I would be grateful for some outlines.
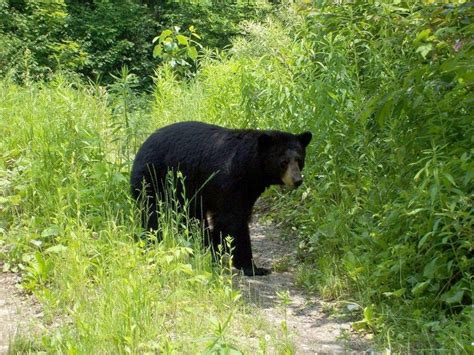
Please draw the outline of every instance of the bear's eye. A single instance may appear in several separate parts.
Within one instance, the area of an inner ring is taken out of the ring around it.
[[[289,161],[288,160],[284,160],[280,162],[280,167],[284,168],[288,165]]]

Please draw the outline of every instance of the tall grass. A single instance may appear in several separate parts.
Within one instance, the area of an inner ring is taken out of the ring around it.
[[[124,72],[108,92],[99,87],[73,88],[59,77],[48,86],[17,87],[3,80],[1,93],[2,139],[2,232],[10,248],[7,255],[12,267],[25,268],[32,289],[40,290],[58,312],[67,315],[58,337],[49,337],[45,347],[65,349],[89,344],[79,334],[90,336],[98,344],[111,344],[121,349],[131,345],[118,341],[121,328],[136,351],[141,339],[149,339],[133,319],[147,318],[141,312],[156,310],[151,317],[164,331],[161,347],[169,343],[183,350],[187,331],[172,322],[195,322],[191,339],[224,328],[224,344],[239,344],[238,338],[230,342],[231,328],[253,333],[240,310],[225,274],[211,273],[206,256],[191,248],[196,257],[190,258],[186,239],[173,232],[177,245],[164,244],[146,253],[130,237],[139,231],[128,196],[127,176],[130,162],[138,144],[157,127],[180,120],[200,120],[232,127],[277,128],[296,132],[310,128],[315,135],[307,155],[305,186],[281,199],[277,189],[271,196],[275,214],[289,226],[297,226],[301,267],[298,278],[300,284],[328,298],[359,303],[357,329],[373,332],[381,344],[397,351],[440,350],[468,351],[472,349],[469,326],[473,321],[472,298],[473,239],[472,78],[472,7],[464,5],[443,6],[404,0],[396,6],[384,1],[373,4],[362,2],[338,4],[320,2],[318,6],[302,2],[261,24],[245,24],[246,37],[235,41],[229,53],[203,53],[195,79],[181,83],[167,66],[157,69],[152,101],[141,107],[133,89],[134,75]],[[190,303],[198,316],[187,316],[184,308],[174,313],[161,301],[171,295],[175,302]],[[93,304],[99,323],[83,308],[75,314],[75,295],[85,295],[81,305]],[[138,288],[146,289],[142,301],[147,307],[133,308],[129,300]],[[104,330],[103,323],[118,316],[127,326]],[[214,315],[221,327],[199,319],[201,309]],[[162,264],[167,257],[156,257],[160,252],[170,256],[170,264]],[[80,285],[73,282],[76,272],[84,280]],[[150,264],[162,273],[145,272]],[[150,324],[149,331],[157,336],[157,328]],[[103,289],[119,291],[93,295]],[[177,287],[166,288],[164,279]],[[117,303],[118,315],[109,305]]]
[[[44,306],[46,318],[46,329],[26,341],[21,338],[13,344],[12,352],[36,351],[89,353],[166,352],[192,353],[235,350],[252,352],[265,348],[278,348],[292,345],[280,342],[278,333],[240,300],[240,292],[234,289],[228,263],[213,266],[209,253],[202,248],[200,228],[184,214],[173,209],[164,209],[160,219],[161,241],[146,241],[136,237],[142,234],[137,206],[130,200],[128,177],[131,158],[138,142],[155,127],[152,117],[135,105],[140,102],[128,88],[132,78],[125,72],[110,93],[97,86],[84,86],[76,81],[59,75],[50,83],[20,87],[6,80],[0,82],[1,136],[0,194],[2,259],[5,269],[23,272],[23,288],[34,293]],[[135,108],[126,107],[129,99]]]
[[[315,137],[308,151],[304,187],[280,200],[278,191],[273,195],[275,211],[288,225],[298,227],[301,265],[298,279],[301,284],[327,298],[356,302],[361,305],[357,329],[375,332],[377,340],[393,349],[405,351],[416,349],[455,349],[462,351],[470,347],[469,330],[474,314],[469,306],[472,302],[473,187],[472,142],[472,65],[469,61],[473,47],[470,22],[472,8],[467,5],[431,5],[413,1],[402,2],[396,6],[387,1],[374,4],[359,2],[335,5],[331,2],[322,2],[318,5],[300,4],[262,23],[245,25],[246,37],[235,41],[230,53],[222,57],[204,56],[195,82],[179,84],[166,69],[158,73],[155,112],[159,125],[183,117],[234,126],[261,128],[277,128],[295,131],[311,129]]]
[[[395,349],[410,351],[414,349],[471,349],[469,333],[474,314],[470,305],[472,301],[473,190],[472,137],[472,64],[468,61],[473,49],[470,6],[424,5],[418,2],[408,1],[395,6],[390,2],[371,4],[360,2],[337,5],[323,1],[320,6],[303,6],[281,16],[283,25],[269,23],[249,28],[249,38],[236,44],[235,51],[243,51],[246,77],[242,90],[243,102],[251,105],[251,113],[269,126],[287,127],[295,131],[303,127],[313,129],[314,139],[309,151],[306,172],[306,189],[294,195],[301,208],[289,209],[282,203],[278,204],[281,218],[298,227],[301,236],[300,255],[303,263],[299,277],[302,284],[326,297],[352,300],[362,305],[361,320],[355,327],[376,332],[378,340]],[[297,33],[293,39],[287,33]]]

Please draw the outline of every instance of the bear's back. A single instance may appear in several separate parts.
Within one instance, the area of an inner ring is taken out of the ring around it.
[[[154,171],[154,179],[163,180],[168,170],[181,171],[187,180],[187,184],[190,190],[195,190],[207,182],[207,185],[219,184],[221,187],[228,184],[229,176],[242,175],[242,171],[235,172],[236,165],[240,165],[243,160],[249,167],[255,157],[256,145],[255,130],[233,130],[206,123],[190,121],[176,123],[159,129],[152,134],[143,144],[137,153],[132,170],[131,182],[133,190],[139,188],[143,179],[149,180],[150,169]],[[211,182],[207,181],[212,174],[215,174]]]

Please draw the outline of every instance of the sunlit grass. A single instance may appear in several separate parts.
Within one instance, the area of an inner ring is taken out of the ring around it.
[[[114,304],[124,312],[135,314],[123,300],[126,296],[95,294],[94,277],[105,285],[116,280],[129,280],[132,272],[143,276],[130,284],[129,290],[150,287],[161,296],[155,299],[145,291],[144,303],[160,310],[152,314],[159,318],[173,311],[156,305],[166,295],[160,285],[176,264],[193,265],[178,272],[180,281],[209,273],[208,297],[192,301],[184,296],[205,291],[200,285],[177,287],[178,301],[209,312],[223,324],[216,328],[203,321],[202,333],[210,334],[240,318],[239,306],[231,307],[225,293],[228,277],[211,268],[206,255],[195,251],[164,267],[157,260],[159,251],[172,254],[190,244],[162,245],[151,251],[136,243],[133,236],[140,232],[128,191],[128,175],[133,155],[141,142],[156,128],[180,120],[199,120],[231,127],[274,128],[292,131],[312,130],[314,138],[307,151],[304,186],[292,193],[272,194],[272,213],[298,238],[299,284],[327,299],[338,299],[358,303],[359,328],[374,333],[378,343],[395,351],[410,352],[419,349],[472,349],[469,326],[474,316],[472,308],[472,176],[472,64],[472,45],[469,35],[469,6],[447,8],[410,1],[394,6],[390,2],[326,4],[324,8],[295,8],[278,14],[279,19],[245,26],[246,38],[240,39],[229,53],[202,58],[195,78],[179,82],[169,67],[159,67],[154,79],[156,86],[150,98],[139,95],[133,89],[134,76],[125,70],[107,90],[99,86],[85,86],[59,76],[48,85],[16,86],[4,79],[0,87],[1,148],[0,178],[1,232],[8,251],[4,255],[10,268],[23,269],[29,287],[42,295],[57,313],[68,314],[75,292],[94,302],[94,310],[105,323],[105,304]],[[84,327],[70,323],[59,333],[72,339],[102,326],[85,316]],[[135,350],[144,333],[136,327],[125,334]],[[164,330],[174,347],[185,343],[172,331]],[[145,274],[146,265],[159,265],[164,275]],[[115,332],[113,346],[130,346]],[[229,312],[209,308],[208,301],[229,308]],[[238,322],[246,332],[253,334],[248,322]],[[179,230],[169,240],[184,241]],[[74,287],[74,273],[83,281]],[[125,286],[119,290],[129,298]],[[233,314],[229,323],[223,315]]]
[[[23,273],[23,288],[32,292],[42,302],[45,314],[46,327],[42,334],[23,335],[13,344],[12,351],[37,350],[86,353],[125,352],[170,352],[191,353],[229,349],[254,352],[260,348],[271,348],[280,343],[277,332],[253,310],[249,310],[240,298],[240,293],[233,286],[229,264],[215,265],[208,251],[203,249],[200,227],[180,212],[164,209],[160,225],[162,241],[147,242],[143,239],[138,210],[129,195],[128,173],[131,156],[125,155],[132,149],[123,149],[128,136],[140,140],[154,123],[149,122],[140,129],[138,119],[152,118],[136,111],[128,113],[130,120],[128,128],[122,120],[123,110],[115,114],[107,104],[115,99],[97,88],[69,83],[59,76],[51,84],[20,87],[6,81],[0,84],[1,129],[2,133],[0,175],[2,216],[0,222],[5,268]]]

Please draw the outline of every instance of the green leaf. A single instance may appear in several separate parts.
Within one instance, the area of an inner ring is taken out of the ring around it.
[[[361,321],[353,322],[351,325],[352,328],[357,331],[367,330],[369,328],[368,324],[364,321],[363,320]]]
[[[422,31],[418,33],[418,34],[414,41],[415,44],[419,43],[425,40],[429,37],[431,33],[431,29],[426,29]]]
[[[433,204],[437,196],[439,191],[438,186],[437,184],[433,184],[430,189],[430,195],[431,203]]]
[[[406,288],[402,288],[392,292],[385,292],[382,294],[388,297],[394,297],[399,298],[405,294],[406,290]]]
[[[61,244],[57,244],[57,245],[52,246],[46,249],[46,253],[51,253],[58,254],[68,249],[67,248],[67,247]]]
[[[367,324],[371,326],[373,325],[374,317],[374,308],[372,304],[371,306],[364,307],[363,315],[364,313],[364,320]]]
[[[433,232],[429,232],[425,234],[420,240],[418,244],[418,248],[421,248],[432,234],[433,234]]]
[[[189,275],[193,275],[194,274],[193,269],[191,264],[180,264],[179,269],[184,273]]]
[[[460,303],[462,299],[464,294],[464,290],[460,289],[459,288],[455,286],[456,287],[452,287],[449,291],[445,293],[441,296],[441,300],[449,304]]]
[[[424,44],[418,47],[416,51],[418,53],[420,53],[423,58],[426,59],[427,55],[432,51],[433,47],[434,46],[430,43],[426,43],[428,44]]]
[[[426,264],[423,272],[423,276],[427,278],[433,278],[434,275],[438,267],[437,262],[438,262],[438,258],[436,256],[435,258],[431,260],[428,264]]]
[[[163,49],[161,45],[159,44],[154,47],[153,53],[153,57],[156,57],[154,58],[161,56],[162,52]]]
[[[384,125],[386,118],[388,118],[391,114],[393,109],[394,101],[392,97],[389,97],[381,108],[377,113],[375,117],[375,120],[381,129]]]
[[[10,271],[11,265],[10,263],[6,262],[3,265],[3,272],[7,272]]]
[[[177,35],[176,38],[181,45],[188,45],[188,38],[186,36],[182,35]]]
[[[453,186],[457,186],[453,177],[453,176],[448,173],[443,173],[443,175]]]
[[[8,198],[10,202],[11,205],[15,206],[19,206],[21,203],[21,196],[17,194],[16,195],[12,195]]]
[[[409,216],[415,215],[423,211],[427,211],[429,209],[425,208],[419,208],[415,209],[407,213],[408,217]]]
[[[421,282],[416,284],[415,287],[412,288],[412,291],[413,295],[417,296],[421,295],[426,288],[430,285],[430,281],[432,280],[426,280],[428,281]]]
[[[46,229],[41,233],[41,237],[45,238],[49,237],[53,237],[59,235],[59,230],[58,226],[54,225]]]
[[[187,53],[190,58],[195,61],[196,59],[197,61],[198,53],[195,47],[191,46],[187,48]]]
[[[34,240],[32,240],[29,242],[37,247],[40,247],[41,246],[43,242],[42,241],[33,239]]]
[[[116,183],[128,182],[128,180],[122,173],[118,172],[117,172],[112,176],[112,180],[115,184]]]
[[[173,31],[169,29],[168,29],[166,30],[165,30],[161,33],[159,37],[161,43],[163,41],[169,36],[173,33]]]
[[[380,95],[372,97],[364,106],[363,109],[358,116],[357,119],[365,123],[370,116],[374,113],[374,107],[379,99],[380,99]]]

